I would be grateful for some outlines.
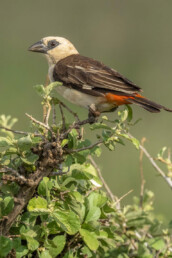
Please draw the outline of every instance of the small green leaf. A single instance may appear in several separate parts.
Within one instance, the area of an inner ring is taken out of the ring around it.
[[[9,238],[2,236],[0,236],[0,254],[2,257],[6,257],[11,250],[12,248],[12,242]]]
[[[92,130],[101,129],[106,129],[112,131],[114,130],[109,126],[105,124],[101,123],[94,123],[94,124],[90,126],[91,131]]]
[[[136,138],[132,138],[131,140],[134,146],[138,149],[139,149],[140,145],[139,139],[138,141]]]
[[[45,95],[45,87],[42,85],[35,85],[34,88],[38,94],[39,95],[42,97],[46,96]]]
[[[127,118],[128,122],[131,122],[133,116],[133,112],[131,106],[130,105],[126,105],[126,106],[128,110],[128,117]]]
[[[13,208],[14,204],[14,201],[12,197],[10,196],[4,198],[3,207],[3,215],[6,215],[10,213]]]
[[[89,203],[89,207],[93,207],[98,206],[96,207],[101,207],[106,203],[107,199],[108,198],[102,195],[104,194],[95,193],[97,192],[93,192],[89,195],[88,199]]]
[[[161,238],[153,238],[155,239],[151,239],[149,242],[151,247],[158,251],[164,249],[166,245],[165,244],[164,240]]]
[[[89,210],[86,217],[85,221],[86,223],[92,221],[97,221],[100,217],[101,213],[100,208],[96,207],[93,207],[90,209]]]
[[[20,138],[17,143],[18,146],[21,151],[29,150],[30,149],[32,145],[32,141],[30,135],[26,135],[28,136],[22,137]]]
[[[58,210],[52,214],[55,219],[60,225],[64,231],[66,231],[69,235],[73,235],[78,231],[80,227],[80,223],[79,218],[74,212],[70,211],[62,211]]]
[[[20,245],[19,245],[15,248],[16,254],[16,258],[20,258],[25,256],[28,252],[29,251],[26,246]]]
[[[120,122],[123,122],[127,119],[128,115],[128,111],[127,109],[124,110],[122,112],[120,111],[119,110]]]
[[[31,152],[28,153],[24,156],[26,157],[21,157],[21,160],[25,163],[29,165],[34,165],[37,160],[38,160],[39,156]]]
[[[14,238],[13,241],[13,248],[15,249],[16,253],[16,258],[20,258],[26,255],[28,252],[29,251],[26,246],[21,245],[21,238]]]
[[[68,144],[69,148],[76,148],[77,147],[78,137],[78,133],[76,129],[72,129],[68,136],[68,140],[69,140]]]
[[[52,257],[55,257],[63,251],[61,250],[63,250],[66,243],[66,239],[64,235],[60,235],[55,237],[54,237],[52,241],[53,245],[53,246],[50,247],[49,250],[50,255],[52,255]]]
[[[43,196],[45,196],[49,195],[51,188],[52,190],[53,184],[49,179],[48,177],[44,177],[42,181],[40,183],[38,189],[38,193]]]
[[[5,137],[0,137],[0,147],[7,147],[13,144],[11,140],[9,138]]]
[[[93,232],[91,232],[85,229],[80,229],[79,231],[84,241],[91,250],[96,251],[99,246],[99,241],[98,241],[95,233]]]
[[[167,147],[163,147],[159,152],[157,155],[157,158],[163,158],[163,156],[165,152],[167,149]]]
[[[57,82],[53,82],[48,85],[45,87],[45,90],[46,98],[49,94],[50,96],[51,91],[58,86],[63,85],[61,84],[63,83],[59,82],[55,81]]]
[[[32,251],[36,250],[39,246],[39,242],[33,238],[29,236],[26,237],[28,249]]]
[[[47,201],[45,199],[38,196],[37,198],[35,197],[30,200],[28,206],[27,205],[28,211],[34,211],[36,209],[47,209]]]
[[[52,257],[49,252],[48,250],[44,250],[46,251],[42,251],[40,255],[40,258],[52,258]]]
[[[64,146],[68,144],[69,140],[67,139],[63,139],[63,140],[61,144],[62,149]]]

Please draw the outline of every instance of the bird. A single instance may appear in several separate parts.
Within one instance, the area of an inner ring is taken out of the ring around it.
[[[49,68],[48,71],[50,82],[54,82],[57,81],[62,83],[62,85],[57,87],[57,92],[70,102],[77,105],[87,108],[89,111],[89,117],[97,117],[104,112],[111,112],[117,109],[119,106],[129,104],[135,104],[152,113],[157,113],[164,110],[172,112],[172,110],[154,102],[141,95],[142,89],[115,70],[105,65],[101,62],[85,56],[81,55],[70,41],[62,37],[50,36],[43,38],[39,41],[31,45],[28,50],[30,51],[44,54],[47,59]]]

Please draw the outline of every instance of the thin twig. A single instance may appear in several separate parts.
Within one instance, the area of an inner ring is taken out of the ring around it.
[[[62,131],[64,132],[66,128],[65,123],[66,125],[65,118],[63,111],[61,101],[59,104],[59,107],[62,119]]]
[[[140,196],[140,207],[143,208],[143,203],[144,187],[145,181],[143,171],[143,151],[144,150],[140,149],[139,164],[140,162],[140,177],[141,181]],[[144,143],[146,140],[145,136],[143,139],[142,137],[141,144],[143,147],[144,145]]]
[[[13,133],[18,134],[27,135],[31,133],[21,131],[13,130],[3,126],[0,126],[0,129],[5,129],[3,130],[9,131]]]
[[[110,189],[102,175],[101,171],[92,157],[92,156],[89,155],[89,159],[90,159],[92,165],[93,165],[97,172],[99,177],[100,177],[100,179],[102,182],[105,189],[112,201],[113,202],[115,203],[117,201],[115,197]]]
[[[53,124],[56,124],[56,113],[55,104],[52,104],[53,118]]]
[[[45,103],[43,106],[43,122],[46,123],[47,111],[47,106]],[[50,82],[48,74],[47,74],[44,87],[48,86],[48,85]]]
[[[126,197],[127,196],[132,192],[133,192],[133,189],[130,190],[122,196],[119,198],[118,199],[116,202],[116,204]]]
[[[25,114],[28,118],[29,116],[29,119],[33,121],[35,123],[41,126],[42,127],[46,128],[47,130],[51,131],[51,129],[48,124],[47,126],[46,124],[39,121],[34,118],[30,115],[26,113]]]
[[[51,110],[51,105],[48,103],[46,106],[48,107],[47,110],[45,118],[45,123],[48,127],[48,123]]]
[[[167,177],[164,172],[160,169],[154,160],[145,148],[141,145],[140,144],[140,149],[142,149],[144,153],[149,160],[153,166],[157,171],[163,178],[167,183],[170,188],[172,189],[172,182],[171,178]],[[131,134],[128,133],[128,135],[129,137],[134,138]]]
[[[79,149],[75,149],[71,150],[67,149],[65,150],[68,154],[73,153],[75,153],[90,149],[94,148],[96,146],[101,144],[102,142],[103,144],[103,140],[101,140],[89,146],[80,148]]]
[[[58,103],[62,105],[60,106],[62,106],[68,110],[68,112],[69,112],[76,118],[77,122],[80,122],[80,120],[77,114],[77,113],[74,112],[67,106],[62,102],[61,101]]]

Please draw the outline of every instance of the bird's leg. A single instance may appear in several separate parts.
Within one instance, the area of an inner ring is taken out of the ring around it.
[[[100,112],[96,110],[96,109],[95,105],[91,105],[90,107],[89,105],[89,111],[88,115],[89,123],[92,124],[96,122],[97,122],[99,115],[100,117]]]

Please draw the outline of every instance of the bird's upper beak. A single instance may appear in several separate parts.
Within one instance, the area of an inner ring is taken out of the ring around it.
[[[42,40],[40,41],[39,41],[35,43],[28,48],[29,51],[43,53],[45,54],[46,53],[48,49],[47,48],[43,42]]]

